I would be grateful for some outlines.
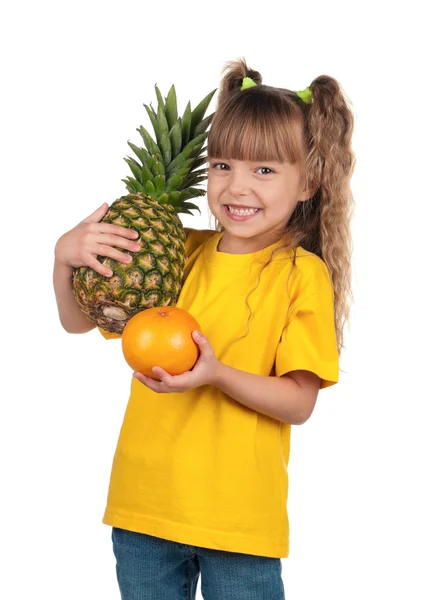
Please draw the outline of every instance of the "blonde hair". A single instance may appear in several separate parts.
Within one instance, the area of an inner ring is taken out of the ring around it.
[[[208,136],[207,157],[220,157],[241,160],[270,160],[301,165],[304,186],[316,190],[312,198],[298,203],[288,222],[284,235],[287,245],[280,247],[294,250],[293,261],[295,265],[297,245],[319,256],[328,267],[334,292],[335,324],[339,355],[343,347],[343,328],[348,319],[353,298],[351,286],[351,264],[352,244],[350,224],[353,214],[354,201],[349,183],[356,163],[351,144],[354,120],[350,104],[340,85],[334,78],[324,75],[315,78],[310,85],[313,100],[308,104],[304,103],[295,91],[264,85],[260,73],[249,68],[244,58],[226,63],[219,91],[217,106]],[[241,91],[243,77],[251,77],[257,85]],[[214,224],[217,231],[224,231],[217,219]]]

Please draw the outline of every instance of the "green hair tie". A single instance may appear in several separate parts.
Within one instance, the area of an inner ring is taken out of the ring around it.
[[[244,77],[242,82],[241,89],[242,90],[247,89],[251,87],[253,87],[257,85],[257,83],[253,81],[250,77]]]
[[[302,99],[303,102],[307,104],[311,102],[312,94],[310,87],[307,87],[307,88],[301,91],[296,92],[298,96]]]

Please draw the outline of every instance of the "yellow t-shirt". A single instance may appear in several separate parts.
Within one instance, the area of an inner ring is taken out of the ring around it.
[[[291,426],[248,408],[215,387],[206,385],[183,393],[157,394],[133,378],[130,395],[113,461],[107,505],[103,519],[105,524],[196,546],[284,559],[289,554],[289,525],[287,511],[289,450]],[[315,372],[322,380],[323,389],[338,381],[338,355],[335,332],[333,294],[327,267],[320,258],[300,247],[297,254],[296,267],[287,281],[292,265],[291,254],[282,250],[262,273],[258,287],[249,297],[252,316],[248,336],[231,343],[246,333],[249,314],[246,301],[249,292],[256,286],[261,269],[278,243],[253,254],[229,254],[216,251],[222,233],[210,230],[188,230],[186,249],[188,258],[184,276],[184,283],[177,305],[189,312],[197,319],[220,361],[232,367],[255,374],[280,376],[297,368]],[[106,338],[120,337],[100,330]]]

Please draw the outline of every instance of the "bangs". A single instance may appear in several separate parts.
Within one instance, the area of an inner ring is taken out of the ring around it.
[[[231,97],[227,103],[215,113],[208,136],[207,152],[209,157],[225,158],[239,160],[288,162],[295,164],[303,161],[304,157],[300,133],[302,119],[299,107],[295,105],[292,99],[278,94],[279,90],[275,89],[275,93],[269,93],[268,88],[262,86],[258,86]]]

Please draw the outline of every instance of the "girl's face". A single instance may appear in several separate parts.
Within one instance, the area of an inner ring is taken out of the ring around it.
[[[300,170],[298,165],[268,161],[251,161],[209,157],[207,194],[210,210],[225,229],[221,242],[221,251],[241,253],[255,252],[280,240],[290,217],[299,201],[304,201],[312,196],[312,191],[300,187]]]

